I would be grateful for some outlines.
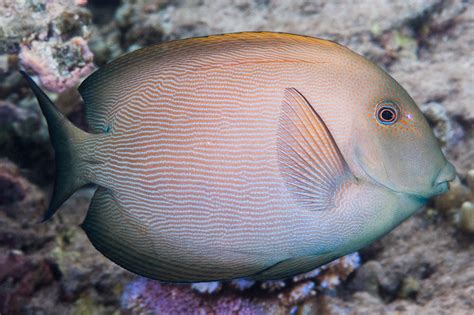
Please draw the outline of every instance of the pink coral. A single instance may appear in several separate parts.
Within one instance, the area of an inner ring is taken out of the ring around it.
[[[68,42],[51,45],[51,43],[42,41],[32,41],[29,46],[22,44],[19,56],[22,66],[38,75],[43,86],[47,89],[54,92],[62,92],[78,84],[81,78],[91,73],[94,68],[93,61],[93,55],[89,49],[86,41],[80,37],[73,37]],[[65,63],[68,58],[73,61],[69,64]]]
[[[33,1],[0,1],[0,70],[13,70],[18,68],[17,63],[22,67],[37,75],[45,88],[54,92],[61,92],[78,84],[81,78],[89,74],[93,69],[93,55],[89,49],[87,41],[90,36],[91,15],[89,10],[83,7],[87,1],[83,0],[37,0]]]

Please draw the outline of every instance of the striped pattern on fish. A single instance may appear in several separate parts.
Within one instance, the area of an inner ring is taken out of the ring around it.
[[[119,58],[91,75],[79,88],[86,105],[86,114],[92,133],[88,135],[66,122],[59,126],[50,125],[50,133],[61,135],[52,139],[55,148],[63,145],[65,137],[71,142],[67,149],[56,151],[59,173],[52,204],[46,216],[50,217],[63,201],[81,184],[92,182],[99,186],[82,227],[98,250],[115,262],[132,271],[156,279],[182,282],[251,277],[258,279],[280,278],[303,272],[364,246],[382,235],[405,219],[425,201],[391,188],[392,182],[377,182],[378,174],[365,167],[378,153],[371,155],[358,149],[365,144],[377,148],[384,144],[380,137],[392,137],[392,132],[374,122],[371,114],[382,98],[405,104],[403,109],[422,122],[405,122],[406,127],[396,129],[399,137],[405,132],[426,136],[412,140],[434,142],[428,126],[413,102],[402,88],[379,68],[340,45],[323,40],[287,34],[265,33],[244,33],[176,41],[142,49]],[[59,113],[33,82],[29,80],[48,121],[54,121]],[[446,162],[443,156],[435,155],[435,168]],[[363,133],[365,142],[354,140],[353,133]],[[365,137],[367,127],[376,130],[372,137]],[[71,151],[67,167],[61,155]],[[64,175],[69,167],[71,174]]]

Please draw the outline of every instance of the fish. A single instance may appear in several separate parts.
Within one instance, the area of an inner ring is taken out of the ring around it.
[[[211,36],[166,42],[127,53],[97,70],[82,82],[78,89],[84,101],[88,132],[73,126],[27,73],[21,72],[37,98],[48,125],[51,141],[55,151],[56,177],[52,199],[43,219],[47,221],[76,190],[89,183],[98,185],[82,226],[93,246],[107,258],[133,273],[166,282],[197,282],[243,278],[258,280],[282,279],[308,271],[368,245],[392,230],[424,205],[430,197],[444,193],[457,173],[445,157],[427,121],[409,94],[388,74],[377,65],[347,48],[332,41],[292,34],[265,32],[246,32]]]

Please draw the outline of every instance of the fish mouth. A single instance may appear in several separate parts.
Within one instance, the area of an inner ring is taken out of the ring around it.
[[[440,170],[432,184],[432,188],[430,192],[423,196],[422,197],[426,199],[440,195],[446,193],[449,189],[449,182],[453,181],[456,177],[456,171],[453,165],[447,160],[445,164]],[[411,195],[418,196],[420,195],[412,194]]]
[[[416,193],[408,191],[401,191],[384,184],[377,180],[363,167],[361,168],[366,175],[374,184],[384,188],[396,194],[402,194],[419,200],[425,203],[427,202],[429,198],[440,195],[446,193],[449,189],[449,182],[455,179],[456,173],[454,166],[450,162],[446,161],[446,163],[437,176],[433,184],[432,183],[432,188],[429,193],[424,194]]]
[[[380,181],[375,178],[366,168],[362,162],[360,152],[359,150],[356,150],[356,164],[360,170],[364,173],[367,179],[373,184],[388,190],[395,194],[408,196],[419,200],[426,203],[429,198],[446,193],[449,189],[448,183],[454,180],[457,176],[456,171],[453,165],[448,161],[444,157],[444,165],[441,166],[439,172],[435,174],[434,178],[431,183],[427,183],[428,189],[424,190],[426,191],[415,192],[407,190],[406,191],[398,189]]]
[[[433,184],[434,190],[435,193],[440,194],[445,192],[449,189],[448,186],[448,182],[452,181],[455,179],[456,175],[456,171],[453,165],[448,161],[447,160],[444,166],[437,175],[437,176]]]
[[[448,182],[450,181],[447,181],[443,182],[436,184],[432,193],[431,196],[436,196],[444,193],[448,191],[449,189],[449,187]]]

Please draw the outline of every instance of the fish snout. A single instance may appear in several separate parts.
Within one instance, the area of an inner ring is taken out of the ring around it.
[[[456,172],[454,166],[449,162],[446,163],[446,164],[441,170],[433,183],[434,195],[438,195],[444,193],[449,190],[448,183],[456,178]]]

